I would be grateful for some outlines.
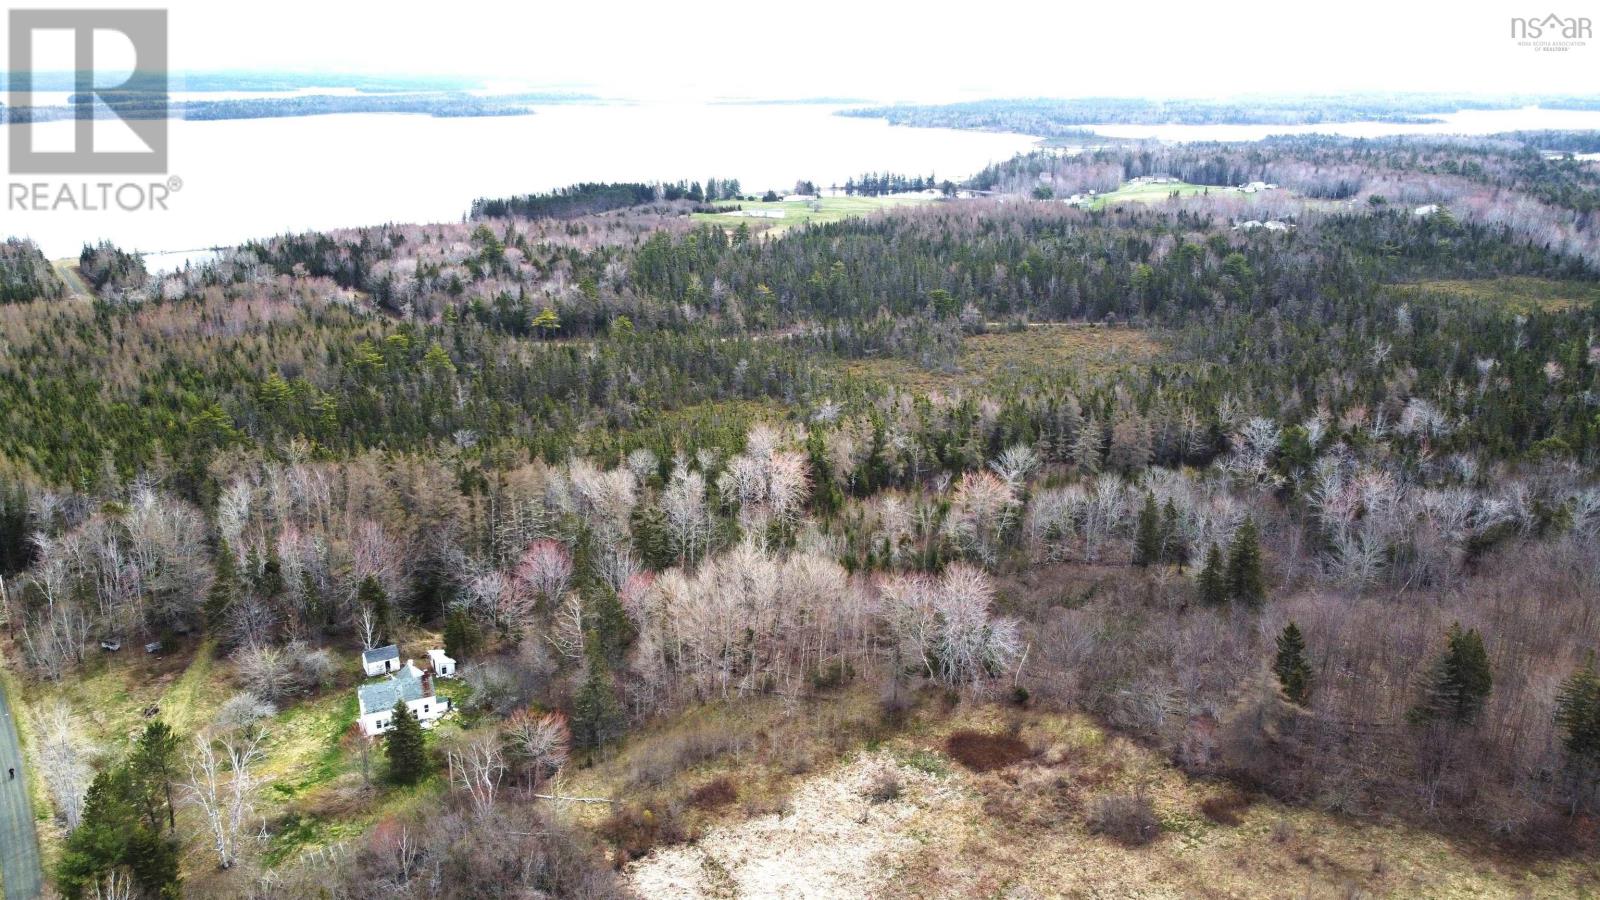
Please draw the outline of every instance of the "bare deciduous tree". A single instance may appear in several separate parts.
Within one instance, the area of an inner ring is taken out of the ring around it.
[[[254,727],[203,732],[195,736],[192,749],[186,760],[188,779],[183,785],[185,801],[199,809],[221,869],[229,869],[238,862],[243,851],[247,821],[253,813],[255,796],[260,784],[260,777],[250,769],[265,756],[261,746],[265,734],[263,730]]]
[[[450,742],[446,750],[450,784],[467,792],[471,799],[474,810],[481,820],[493,813],[499,786],[507,770],[499,736],[494,730],[481,730],[460,735]]]
[[[35,737],[36,751],[35,756],[41,776],[45,781],[57,810],[69,831],[77,828],[81,819],[86,792],[93,775],[85,745],[75,728],[70,708],[64,701],[57,700],[31,715],[31,724]]]

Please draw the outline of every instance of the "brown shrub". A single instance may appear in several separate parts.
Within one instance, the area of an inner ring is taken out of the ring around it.
[[[1150,843],[1159,835],[1160,827],[1150,800],[1142,793],[1104,795],[1094,801],[1088,820],[1089,829],[1092,833],[1101,834],[1128,845],[1138,846]]]
[[[866,797],[874,804],[892,801],[900,798],[903,792],[903,784],[898,774],[893,768],[885,766],[873,774],[869,780],[863,792]]]
[[[705,810],[717,808],[734,802],[738,797],[738,790],[732,779],[727,776],[721,776],[690,792],[687,802],[690,806]]]
[[[1220,795],[1208,798],[1200,803],[1200,811],[1209,820],[1217,824],[1231,827],[1239,825],[1242,820],[1240,814],[1252,804],[1248,797],[1237,791],[1229,791]]]
[[[634,802],[613,805],[611,813],[599,826],[598,833],[616,848],[616,862],[619,866],[645,855],[656,846],[687,842],[691,836],[685,828],[678,810],[675,806],[654,801],[647,804]]]
[[[1081,792],[1071,778],[1059,772],[1029,767],[982,778],[977,781],[977,789],[983,799],[982,807],[986,815],[1016,826],[1045,829],[1056,827],[1072,818],[1081,805]]]
[[[1005,734],[993,734],[968,730],[961,730],[951,734],[946,741],[945,748],[947,755],[973,771],[984,772],[1002,768],[1029,758],[1034,754],[1028,745],[1015,735]]]
[[[769,815],[775,815],[781,818],[787,815],[791,811],[790,797],[785,793],[780,793],[749,798],[741,806],[746,817],[753,818]]]
[[[701,724],[690,729],[661,736],[640,748],[631,762],[628,778],[630,787],[634,789],[661,787],[686,770],[726,755],[738,754],[747,744],[746,736],[717,725]]]

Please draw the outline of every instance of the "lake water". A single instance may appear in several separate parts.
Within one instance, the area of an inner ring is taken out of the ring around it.
[[[459,221],[475,197],[543,191],[582,181],[664,181],[739,178],[743,191],[788,190],[800,178],[824,185],[874,170],[959,178],[1033,146],[1034,139],[1018,135],[889,127],[884,121],[834,116],[832,107],[781,105],[669,104],[564,104],[538,108],[534,116],[442,119],[415,115],[368,114],[201,122],[171,121],[169,171],[184,183],[165,211],[0,211],[0,235],[29,235],[51,257],[75,255],[85,241],[104,239],[141,251],[186,251],[284,232],[390,222]],[[54,122],[37,127],[59,133],[36,138],[37,145],[69,135],[73,122]]]
[[[74,256],[84,242],[104,239],[141,251],[190,251],[290,231],[381,223],[458,221],[474,198],[541,191],[581,181],[637,181],[738,178],[746,192],[787,189],[803,177],[825,186],[871,170],[959,178],[1035,145],[1034,139],[1019,135],[889,126],[881,120],[839,117],[822,105],[643,104],[566,104],[541,107],[530,117],[459,118],[374,114],[204,122],[172,121],[170,171],[184,182],[167,211],[0,211],[0,235],[32,236],[50,257]],[[1405,133],[1480,133],[1535,128],[1600,129],[1600,112],[1531,110],[1454,113],[1438,124],[1343,123],[1312,126],[1094,126],[1110,136],[1179,140],[1254,140],[1271,134],[1316,132],[1371,136]],[[71,121],[42,124],[41,147],[70,136]],[[167,264],[194,257],[181,253],[161,259]]]

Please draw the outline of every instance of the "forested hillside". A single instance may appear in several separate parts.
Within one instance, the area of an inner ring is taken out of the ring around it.
[[[887,742],[931,709],[1019,707],[1031,717],[1085,715],[1182,769],[1301,807],[1390,821],[1555,859],[1593,851],[1600,768],[1600,481],[1600,251],[1596,168],[1505,138],[1475,142],[1294,140],[1020,156],[968,185],[1000,193],[771,233],[695,225],[682,201],[643,197],[647,185],[584,185],[556,195],[479,202],[460,224],[396,225],[261,239],[207,266],[156,276],[113,247],[86,248],[79,267],[100,298],[69,304],[32,247],[12,242],[0,260],[0,559],[15,650],[38,696],[72,698],[73,679],[104,679],[100,639],[185,645],[233,695],[189,719],[176,756],[229,746],[233,781],[266,828],[202,816],[206,785],[196,775],[173,830],[152,813],[144,830],[188,854],[169,870],[79,834],[83,797],[102,804],[145,757],[84,751],[78,711],[33,726],[57,761],[43,773],[62,848],[58,880],[81,889],[123,866],[148,887],[180,875],[200,890],[274,895],[321,876],[336,896],[463,891],[495,859],[540,860],[494,878],[554,894],[602,896],[625,889],[606,867],[683,840],[740,785],[682,796],[679,774],[737,756],[796,775],[773,723],[757,737],[701,737],[641,764],[605,817],[553,823],[534,796],[555,776],[654,753],[652,741],[701,709],[874,698],[851,731]],[[343,730],[355,719],[339,675],[359,649],[439,635],[463,663],[462,715],[432,734],[420,764],[388,742],[387,788]],[[1138,796],[1117,794],[1051,813],[1137,844],[1169,830]],[[1087,210],[1044,199],[1160,174],[1218,190]],[[991,768],[1045,766],[1045,748],[973,737]],[[136,779],[130,816],[173,802]],[[310,731],[333,736],[321,751],[289,750]]]
[[[1237,124],[1298,125],[1341,122],[1427,123],[1441,121],[1440,115],[1465,110],[1498,110],[1537,106],[1549,109],[1594,109],[1599,101],[1591,96],[1542,96],[1468,97],[1433,94],[1354,94],[1348,95],[1292,97],[1278,96],[1249,96],[1211,99],[1185,98],[1155,99],[1108,97],[990,99],[938,105],[904,104],[844,109],[840,115],[885,119],[895,125],[1008,131],[1054,138],[1078,138],[1091,133],[1082,126],[1116,124]]]

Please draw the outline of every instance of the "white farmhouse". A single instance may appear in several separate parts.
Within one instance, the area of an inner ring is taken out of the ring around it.
[[[362,655],[362,663],[365,674],[370,677],[395,672],[399,666],[399,651],[396,645],[393,644],[364,651]]]
[[[456,669],[456,660],[446,655],[443,649],[434,648],[428,651],[428,655],[432,672],[438,677],[454,677]]]
[[[385,680],[358,687],[359,719],[363,734],[374,736],[391,729],[395,705],[403,700],[411,712],[426,728],[452,709],[450,700],[434,695],[431,677],[416,667],[408,660],[405,666]]]

